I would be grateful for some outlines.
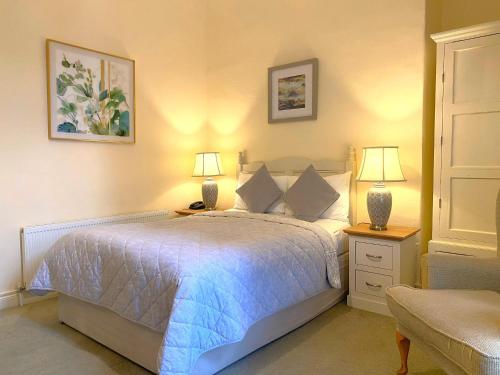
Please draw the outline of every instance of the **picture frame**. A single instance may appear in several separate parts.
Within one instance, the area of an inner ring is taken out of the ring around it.
[[[317,120],[318,75],[318,68],[319,62],[317,58],[310,59],[268,68],[268,123],[274,123],[296,121]]]
[[[48,108],[48,139],[120,143],[135,143],[135,61],[129,58],[114,55],[79,46],[50,39],[46,39],[47,94]]]

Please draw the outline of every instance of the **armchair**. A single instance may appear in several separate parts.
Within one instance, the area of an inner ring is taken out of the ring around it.
[[[498,235],[497,256],[483,259],[450,255],[428,254],[429,289],[417,289],[401,285],[388,288],[386,294],[388,305],[397,322],[396,340],[400,352],[401,364],[398,374],[403,375],[408,373],[407,360],[411,341],[417,344],[449,374],[458,375],[500,375],[500,193],[497,199],[497,231]]]

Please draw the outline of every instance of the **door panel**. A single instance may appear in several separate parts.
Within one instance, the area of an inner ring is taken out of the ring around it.
[[[442,128],[443,141],[441,147],[441,174],[440,195],[442,204],[439,219],[439,236],[443,238],[456,239],[478,243],[495,244],[496,240],[494,214],[496,195],[500,185],[500,34],[446,44],[444,50],[444,75],[442,113],[443,117]]]
[[[487,113],[466,113],[453,116],[452,122],[451,157],[451,167],[487,167],[498,168],[500,165],[500,112],[489,112]]]
[[[456,235],[475,235],[474,233],[495,235],[496,230],[495,223],[495,204],[489,202],[495,202],[497,192],[500,188],[500,179],[456,178],[452,178],[451,182],[450,211],[450,230],[456,232],[472,232],[470,233],[456,233]]]
[[[500,58],[500,39],[493,37],[482,37],[469,43],[469,41],[458,43],[468,43],[467,47],[463,46],[453,50],[455,83],[453,89],[454,99],[454,103],[483,101],[486,100],[500,101],[500,74],[498,74],[498,69]]]

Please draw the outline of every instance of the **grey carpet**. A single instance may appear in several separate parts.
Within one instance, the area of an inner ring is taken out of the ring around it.
[[[394,324],[391,318],[355,309],[350,308],[343,302],[324,313],[311,322],[243,359],[222,371],[220,375],[281,374],[299,375],[312,374],[378,374],[383,375],[394,374],[399,364],[399,356],[394,339]],[[53,299],[0,312],[0,374],[42,375],[47,374],[150,374],[149,372],[67,326],[60,324],[57,318],[57,301]],[[410,373],[416,375],[445,375],[414,345],[410,352]]]

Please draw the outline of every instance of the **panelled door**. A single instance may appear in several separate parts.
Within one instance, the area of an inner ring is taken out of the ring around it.
[[[495,209],[496,195],[500,187],[500,34],[496,34],[477,38],[445,44],[444,55],[444,71],[442,120],[441,179],[440,189],[441,205],[439,224],[440,237],[476,242],[492,245],[496,243]]]

